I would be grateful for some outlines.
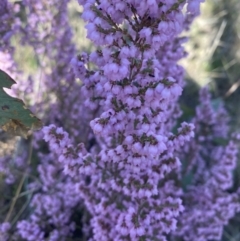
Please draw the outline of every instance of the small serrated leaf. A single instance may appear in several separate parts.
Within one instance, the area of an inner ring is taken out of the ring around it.
[[[8,74],[1,70],[0,71],[0,127],[5,131],[11,134],[16,135],[23,136],[21,137],[27,138],[29,131],[39,130],[42,126],[41,120],[36,117],[29,109],[27,109],[23,101],[19,99],[9,96],[2,88],[11,88],[12,85],[16,83]]]

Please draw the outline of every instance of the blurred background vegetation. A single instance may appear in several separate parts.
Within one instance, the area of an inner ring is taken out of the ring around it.
[[[200,87],[209,84],[214,97],[214,101],[224,101],[227,109],[231,117],[231,130],[240,132],[240,120],[240,45],[240,0],[207,0],[202,6],[201,15],[195,20],[189,32],[183,34],[189,36],[189,41],[185,46],[188,53],[188,57],[180,62],[185,67],[187,84],[181,100],[181,105],[185,116],[190,118],[193,115],[192,110],[196,106],[198,99],[198,91]],[[86,38],[86,33],[82,19],[80,18],[82,10],[76,1],[72,1],[69,5],[69,14],[73,31],[74,38],[73,39],[79,52],[84,51],[90,52],[93,47]],[[14,57],[20,68],[26,76],[33,74],[39,71],[36,57],[33,50],[29,47],[23,47],[19,45],[19,40],[16,36],[12,41],[16,48],[16,53]],[[225,229],[222,241],[240,241],[240,217],[235,217]],[[3,156],[10,152],[14,153],[17,149],[19,138],[14,138],[1,135],[1,141],[0,156]],[[240,165],[239,163],[234,176],[235,180],[235,187],[240,187]],[[4,194],[9,196],[9,202],[14,195],[16,190]],[[0,200],[0,206],[9,209],[9,204],[1,204],[1,197]],[[3,193],[3,184],[0,177],[0,192]],[[24,14],[24,9],[21,10],[21,18],[27,17]],[[38,81],[41,87],[41,77]],[[1,207],[0,212],[6,212]]]
[[[189,37],[189,41],[186,45],[186,49],[188,53],[188,57],[181,62],[186,70],[186,75],[187,85],[181,100],[183,109],[186,113],[193,108],[196,104],[197,89],[207,84],[209,85],[214,97],[213,101],[224,101],[225,106],[230,116],[230,127],[231,131],[240,132],[240,13],[240,0],[207,0],[202,6],[201,15],[195,20],[190,30],[187,34]],[[225,228],[222,239],[222,241],[240,241],[240,215],[237,215]],[[238,160],[238,164],[234,174],[234,185],[233,190],[240,186],[240,160]]]
[[[238,130],[240,122],[239,116],[240,114],[240,108],[237,107],[240,100],[240,27],[240,0],[207,0],[202,6],[201,15],[195,20],[188,34],[189,36],[189,41],[186,45],[186,49],[189,54],[187,58],[182,61],[182,63],[186,69],[187,79],[200,87],[209,84],[216,98],[221,98],[225,101],[227,109],[231,115],[232,122],[231,125],[234,130]]]

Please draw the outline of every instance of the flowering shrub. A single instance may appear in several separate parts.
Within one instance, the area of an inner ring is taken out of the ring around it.
[[[14,164],[24,172],[13,175],[13,167],[5,163],[11,159],[8,155],[1,159],[0,166],[8,186],[17,184],[19,179],[18,191],[24,187],[29,193],[20,212],[15,204],[17,193],[5,218],[1,218],[0,234],[1,240],[38,240],[42,241],[73,240],[108,241],[133,240],[151,241],[180,240],[221,240],[223,226],[240,210],[240,204],[237,192],[228,192],[232,185],[232,172],[236,166],[237,158],[237,134],[229,137],[228,116],[222,104],[215,110],[212,105],[209,90],[201,89],[199,105],[196,109],[196,114],[191,121],[178,123],[182,112],[178,101],[184,87],[184,70],[177,62],[186,55],[182,45],[187,39],[179,36],[183,31],[188,29],[192,21],[199,13],[200,0],[146,0],[142,1],[128,0],[123,1],[103,0],[78,0],[83,7],[82,17],[86,22],[87,36],[97,48],[91,53],[83,52],[78,55],[73,41],[67,10],[68,0],[38,1],[24,0],[21,6],[25,9],[26,19],[18,18],[13,14],[14,10],[19,13],[18,7],[4,1],[0,5],[1,19],[4,23],[0,30],[5,35],[0,52],[0,62],[8,63],[0,67],[21,79],[21,75],[13,59],[14,52],[10,40],[12,34],[18,36],[24,45],[28,45],[35,51],[42,75],[41,90],[37,93],[33,75],[25,82],[20,79],[21,89],[16,88],[15,95],[26,88],[26,97],[30,104],[36,95],[41,97],[33,108],[42,116],[46,126],[27,142],[22,141],[21,145],[29,146],[17,153]],[[12,217],[14,212],[18,219]]]
[[[240,209],[239,197],[237,193],[230,193],[226,191],[232,187],[232,172],[236,166],[238,149],[236,144],[239,136],[234,134],[230,139],[228,136],[228,116],[225,110],[221,104],[215,110],[211,102],[210,95],[207,88],[200,90],[200,96],[199,100],[200,104],[196,109],[196,115],[192,121],[195,127],[195,137],[190,144],[185,147],[184,151],[181,155],[183,160],[185,161],[185,165],[182,169],[182,177],[192,176],[190,183],[182,197],[183,199],[185,210],[179,221],[180,227],[176,234],[184,237],[184,240],[220,240],[223,232],[223,228],[228,222]]]

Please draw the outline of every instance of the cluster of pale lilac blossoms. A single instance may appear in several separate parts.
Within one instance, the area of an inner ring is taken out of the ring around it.
[[[240,139],[239,135],[233,135],[225,145],[215,143],[219,138],[228,139],[228,115],[221,104],[216,110],[212,106],[209,92],[207,88],[200,91],[200,103],[196,110],[196,114],[191,122],[178,123],[181,112],[179,101],[184,85],[184,70],[177,62],[186,55],[182,45],[186,39],[178,36],[187,28],[198,14],[201,0],[94,0],[78,1],[83,7],[82,18],[86,21],[87,37],[96,45],[96,50],[91,53],[83,53],[74,58],[76,50],[71,41],[71,34],[67,16],[67,0],[53,1],[57,6],[57,12],[46,11],[47,1],[26,0],[22,3],[31,10],[24,29],[17,28],[24,42],[33,47],[38,55],[45,54],[49,57],[49,62],[40,62],[43,69],[49,64],[53,65],[51,73],[46,71],[42,89],[51,93],[55,93],[59,101],[54,103],[49,97],[46,102],[39,105],[41,112],[48,111],[44,121],[50,124],[37,133],[33,144],[40,162],[37,168],[39,178],[28,185],[30,189],[36,190],[33,195],[30,204],[33,210],[27,219],[17,221],[15,233],[12,238],[16,240],[64,241],[71,237],[76,237],[77,222],[81,223],[81,236],[90,241],[158,241],[177,240],[192,241],[221,240],[224,225],[240,211],[239,192],[227,192],[232,186],[232,172],[236,166],[238,149],[236,140]],[[50,20],[55,33],[38,32],[37,25],[43,19]],[[9,222],[3,222],[0,226],[0,237],[7,241],[12,228]],[[48,152],[41,150],[42,138],[48,143]],[[184,177],[192,175],[188,184],[184,184]],[[82,87],[74,80],[78,78],[83,82]],[[74,217],[76,211],[81,222]],[[50,110],[46,108],[46,103],[50,106]],[[88,122],[93,132],[89,131]],[[43,8],[45,16],[41,15]],[[95,141],[90,145],[91,140]]]

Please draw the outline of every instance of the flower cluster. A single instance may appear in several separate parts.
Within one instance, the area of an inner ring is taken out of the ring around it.
[[[78,188],[88,210],[92,214],[91,225],[93,232],[93,240],[151,240],[155,238],[164,240],[167,234],[176,229],[177,218],[183,210],[182,202],[179,196],[181,192],[177,187],[173,177],[179,172],[181,164],[176,154],[177,150],[194,136],[192,124],[182,123],[175,136],[171,131],[175,124],[173,116],[177,117],[179,113],[177,106],[178,97],[181,95],[183,83],[182,79],[183,71],[177,64],[177,60],[183,56],[183,52],[180,46],[181,41],[177,37],[184,27],[183,3],[165,1],[159,4],[155,1],[145,2],[126,1],[117,3],[110,1],[79,1],[84,6],[83,19],[88,22],[86,26],[88,37],[100,48],[88,56],[85,53],[72,61],[74,72],[84,83],[82,90],[87,99],[85,103],[90,109],[96,109],[100,104],[102,111],[99,117],[91,121],[90,125],[97,138],[101,148],[100,153],[74,152],[65,139],[59,141],[57,133],[62,130],[51,127],[45,131],[45,139],[50,141],[50,147],[65,150],[58,159],[65,164],[65,169],[71,176],[84,175],[91,177],[88,183],[79,181]],[[87,68],[88,60],[97,67],[93,70]],[[174,193],[167,189],[171,186],[173,190],[179,190]],[[65,148],[58,147],[65,143]],[[166,55],[161,54],[166,49]]]
[[[229,138],[228,133],[228,116],[221,103],[214,107],[210,94],[207,88],[203,88],[200,93],[200,104],[196,109],[196,115],[193,120],[196,138],[189,143],[182,154],[182,158],[185,163],[182,173],[183,176],[190,177],[190,182],[186,187],[186,191],[183,196],[185,210],[179,219],[180,227],[177,234],[182,237],[187,241],[194,240],[198,241],[207,240],[220,240],[222,235],[223,229],[230,219],[234,217],[236,213],[240,211],[239,195],[228,191],[233,185],[233,179],[232,175],[233,171],[236,166],[238,152],[236,138]]]
[[[2,223],[0,225],[0,240],[5,241],[7,241],[8,240],[10,235],[9,234],[10,229],[11,227],[10,223],[6,222]]]
[[[0,22],[1,20],[0,33],[1,38],[0,41],[0,68],[5,71],[9,73],[11,76],[15,77],[16,75],[16,67],[15,63],[13,59],[13,48],[11,44],[11,38],[18,30],[19,25],[18,18],[15,18],[15,14],[18,12],[18,8],[15,8],[13,4],[10,3],[6,0],[2,0],[0,4]]]
[[[213,106],[208,89],[203,89],[200,93],[200,104],[191,123],[179,122],[181,112],[179,101],[184,85],[184,70],[177,62],[187,55],[182,45],[187,39],[179,36],[183,30],[188,29],[194,17],[199,14],[200,0],[77,0],[83,7],[82,17],[86,23],[87,37],[96,45],[96,49],[91,53],[82,52],[79,56],[72,40],[72,30],[69,23],[68,8],[69,0],[51,1],[23,0],[21,4],[28,17],[21,21],[11,17],[13,6],[5,1],[0,2],[0,17],[4,24],[0,26],[0,33],[4,32],[4,47],[0,47],[0,55],[9,48],[12,52],[8,52],[9,59],[6,63],[14,74],[18,72],[12,57],[13,50],[8,37],[13,33],[7,28],[17,29],[23,45],[31,46],[41,69],[41,91],[36,95],[40,97],[34,107],[43,116],[43,120],[47,125],[28,143],[33,150],[33,154],[27,153],[26,145],[19,143],[23,151],[17,153],[14,162],[24,174],[27,192],[23,193],[27,201],[26,216],[21,216],[21,210],[15,214],[22,220],[15,221],[0,219],[0,239],[54,241],[65,241],[70,238],[94,241],[137,241],[168,240],[201,241],[220,240],[224,226],[240,209],[239,194],[228,191],[232,186],[232,172],[236,166],[237,156],[237,144],[234,138],[229,139],[228,116],[221,102]],[[21,87],[21,91],[26,90],[26,98],[32,103],[36,76],[32,76]],[[0,163],[0,171],[7,173],[8,182],[13,184],[13,174],[7,164],[9,158],[5,157]]]
[[[19,2],[21,9],[29,16],[25,19],[18,19],[14,14],[15,6],[6,1],[1,1],[0,6],[0,12],[5,14],[0,16],[2,22],[1,31],[17,34],[23,45],[31,46],[34,51],[36,59],[40,66],[40,73],[34,76],[30,76],[28,80],[23,81],[23,77],[14,61],[14,49],[10,40],[5,38],[0,40],[5,42],[0,42],[0,68],[6,71],[17,80],[18,84],[17,91],[17,95],[20,92],[24,93],[24,100],[30,104],[34,104],[32,109],[36,112],[38,116],[45,114],[45,123],[55,123],[59,125],[63,125],[72,135],[72,139],[84,139],[85,136],[79,137],[78,132],[78,124],[83,112],[83,108],[78,108],[82,101],[79,91],[80,85],[76,83],[70,70],[69,62],[75,54],[75,46],[71,42],[72,35],[68,17],[67,7],[68,1],[50,1],[41,1],[28,0]],[[34,141],[20,141],[17,145],[18,147],[13,156],[1,158],[1,173],[3,173],[7,184],[13,184],[18,185],[18,181],[24,172],[26,176],[25,181],[30,183],[26,187],[28,193],[21,196],[21,202],[27,195],[27,205],[22,210],[33,210],[26,220],[18,222],[15,230],[15,221],[11,228],[15,234],[10,236],[14,240],[65,240],[72,235],[76,228],[74,217],[76,210],[81,208],[81,204],[79,198],[75,191],[73,179],[65,177],[62,171],[63,169],[60,163],[56,161],[56,157],[52,154],[47,154],[42,145],[42,133],[36,133]],[[14,219],[13,215],[7,215],[10,220]],[[83,128],[83,131],[89,132],[90,128]],[[6,189],[10,190],[13,186],[7,186]],[[33,159],[33,163],[29,163],[29,159]],[[17,215],[20,215],[21,211],[17,210]],[[37,178],[32,179],[35,173]],[[68,116],[69,121],[66,121],[66,116]],[[34,148],[32,156],[31,148]],[[77,222],[80,223],[80,216]],[[7,195],[12,195],[13,192]]]

